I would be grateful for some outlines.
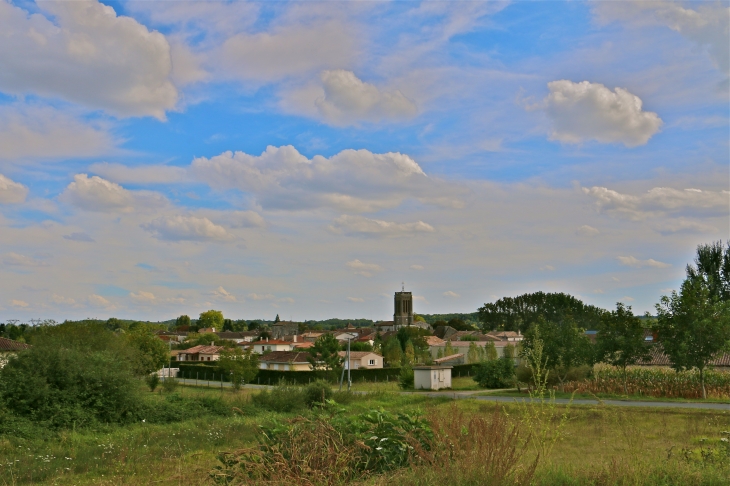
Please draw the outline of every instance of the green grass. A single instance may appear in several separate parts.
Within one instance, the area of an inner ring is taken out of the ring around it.
[[[564,399],[590,399],[636,401],[654,402],[699,403],[725,403],[730,404],[730,400],[714,398],[702,399],[673,398],[659,397],[651,397],[644,395],[632,395],[630,396],[605,393],[590,394],[586,393],[581,394],[579,393],[572,394],[555,391],[555,398]],[[476,394],[478,396],[501,396],[512,397],[529,398],[529,393],[524,389],[519,392],[515,389],[511,390],[486,391]]]
[[[357,391],[378,392],[382,391],[397,392],[404,391],[399,388],[397,381],[391,381],[387,382],[353,382],[352,390]],[[453,377],[451,391],[476,391],[481,389],[476,382],[470,377],[463,376],[465,377]],[[428,390],[419,390],[423,392]],[[345,388],[346,384],[342,386]]]
[[[0,435],[0,485],[41,484],[67,485],[208,484],[208,473],[217,464],[216,453],[253,445],[260,424],[293,416],[262,411],[250,405],[250,395],[259,391],[244,390],[238,391],[186,387],[178,392],[186,396],[217,396],[242,411],[228,417],[210,416],[164,425],[145,423],[52,433],[46,438],[28,439]],[[542,458],[534,480],[537,485],[620,484],[644,485],[697,484],[729,484],[730,464],[706,464],[684,459],[687,450],[690,457],[697,457],[702,438],[717,442],[721,431],[730,430],[730,411],[627,408],[598,405],[575,407],[554,405],[556,415],[565,413],[567,420],[561,436],[548,456]],[[522,418],[525,409],[518,404],[506,403],[499,404],[470,400],[432,399],[420,394],[400,394],[392,385],[381,384],[364,395],[345,395],[339,397],[348,413],[354,414],[380,407],[394,411],[420,409],[427,413],[452,414],[454,406],[468,414],[489,415],[498,409],[521,427],[527,427]],[[367,484],[376,485],[392,484],[396,480],[401,486],[440,484],[437,472],[411,468],[383,478],[371,478]],[[164,400],[164,395],[147,393],[150,400]]]

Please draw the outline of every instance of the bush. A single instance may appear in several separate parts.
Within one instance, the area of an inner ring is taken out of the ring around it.
[[[513,359],[503,357],[496,360],[481,363],[477,369],[473,378],[481,387],[490,388],[505,388],[512,385],[515,372]]]
[[[306,397],[303,389],[282,384],[281,384],[270,390],[264,390],[257,394],[252,396],[252,402],[260,408],[271,411],[282,413],[288,413],[304,409],[307,406]]]
[[[402,389],[414,389],[414,372],[411,366],[403,366],[400,371],[399,380],[399,387]]]
[[[317,404],[324,404],[326,399],[331,399],[333,395],[332,388],[328,382],[322,380],[318,380],[304,387],[305,402],[310,408]]]
[[[162,382],[162,388],[165,393],[172,393],[176,391],[179,383],[178,382],[175,378],[167,377]]]
[[[164,401],[152,401],[146,402],[139,412],[137,418],[138,421],[144,421],[148,423],[163,424],[179,422],[186,420],[199,418],[206,415],[221,416],[229,416],[232,412],[231,407],[219,398],[206,396],[197,398],[184,398],[177,394],[172,394],[166,396]]]
[[[145,377],[145,381],[151,392],[154,392],[157,387],[158,386],[160,381],[159,377],[157,373],[153,373],[151,374],[150,374]]]

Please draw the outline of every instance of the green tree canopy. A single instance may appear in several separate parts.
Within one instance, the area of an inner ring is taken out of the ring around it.
[[[650,356],[649,349],[644,340],[644,328],[640,319],[634,316],[630,306],[625,306],[620,302],[616,304],[616,310],[604,313],[599,324],[597,336],[596,359],[622,369],[624,394],[627,394],[626,375],[627,366],[636,364],[643,360],[648,360]]]
[[[222,329],[224,323],[224,319],[223,315],[221,311],[213,310],[209,310],[200,314],[197,324],[198,328],[214,328],[218,330]]]
[[[312,370],[322,370],[332,372],[337,372],[342,369],[343,359],[339,356],[340,344],[333,334],[327,333],[321,336],[317,339],[312,347],[308,348],[310,355],[308,358]]]
[[[219,368],[230,375],[233,387],[238,390],[243,382],[251,382],[255,377],[258,372],[258,368],[259,364],[258,355],[248,350],[244,352],[238,347],[231,349],[225,349],[221,352],[218,364]]]
[[[478,311],[483,331],[502,330],[527,332],[530,326],[535,323],[541,318],[551,322],[559,322],[566,318],[571,318],[581,327],[588,329],[596,329],[600,321],[600,317],[605,311],[597,307],[585,304],[578,299],[570,295],[562,293],[550,293],[536,292],[513,297],[505,297],[493,303],[485,303]]]
[[[730,348],[730,301],[720,300],[712,294],[711,286],[704,279],[691,276],[683,282],[679,293],[673,291],[670,296],[663,296],[660,303],[656,305],[658,316],[655,326],[661,346],[669,357],[674,369],[681,370],[695,368],[699,370],[703,398],[706,398],[704,378],[706,369],[717,354]]]
[[[169,346],[155,335],[143,328],[139,328],[126,334],[129,343],[137,352],[137,358],[133,364],[133,369],[136,374],[141,375],[145,375],[158,370],[170,362]]]
[[[399,340],[395,337],[390,337],[383,345],[383,356],[385,360],[389,366],[400,365],[403,355],[403,351]]]
[[[191,320],[189,316],[185,315],[181,315],[176,319],[175,324],[175,328],[179,329],[180,328],[184,328],[186,331],[191,325]]]
[[[562,388],[569,371],[574,367],[592,363],[593,353],[592,345],[582,329],[578,327],[574,320],[569,318],[560,323],[545,320],[540,318],[538,323],[529,328],[522,343],[523,355],[528,355],[532,352],[536,339],[541,339],[543,343],[543,357],[546,361],[546,368],[556,374]]]
[[[708,290],[711,299],[726,301],[730,300],[730,240],[723,250],[722,240],[709,244],[699,245],[697,249],[697,253],[694,261],[695,265],[688,264],[686,269],[687,277],[694,280],[699,280]]]

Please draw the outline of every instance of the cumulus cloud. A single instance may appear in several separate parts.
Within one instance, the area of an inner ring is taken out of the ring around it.
[[[327,207],[354,212],[369,212],[398,206],[405,198],[414,198],[423,202],[448,207],[463,207],[462,197],[466,192],[463,187],[428,177],[414,160],[405,154],[395,153],[376,154],[366,150],[345,150],[330,157],[316,156],[310,159],[301,154],[292,146],[275,147],[269,146],[259,157],[240,152],[225,152],[210,159],[203,157],[194,160],[190,168],[194,177],[218,189],[238,189],[254,195],[261,206],[267,209],[299,210]]]
[[[582,225],[576,230],[576,234],[581,235],[579,236],[592,237],[597,235],[601,232],[597,229],[588,225]]]
[[[51,298],[51,301],[56,304],[67,305],[75,305],[76,303],[75,299],[71,298],[68,298],[54,293]]]
[[[373,121],[405,119],[415,116],[418,112],[415,103],[402,94],[399,90],[387,91],[379,89],[375,85],[361,81],[353,72],[339,69],[324,71],[321,76],[323,95],[315,100],[315,105],[321,116],[330,123],[337,125],[345,125],[355,123],[359,121]]]
[[[170,47],[164,36],[158,32],[151,32],[131,17],[117,16],[113,8],[92,0],[67,2],[39,2],[41,13],[32,13],[6,2],[0,2],[0,29],[4,33],[0,38],[0,90],[18,95],[33,94],[62,98],[92,107],[106,110],[118,116],[153,116],[164,120],[166,111],[174,107],[178,98],[177,90],[169,78],[172,70]]]
[[[168,241],[200,241],[223,242],[232,239],[232,236],[228,233],[224,227],[215,224],[207,218],[203,217],[177,215],[175,216],[162,216],[148,223],[140,225],[144,230],[153,233],[156,239]]]
[[[289,304],[294,304],[296,300],[290,297],[283,297],[285,298],[281,298],[277,299],[277,303],[278,302]]]
[[[84,122],[70,115],[49,107],[33,107],[17,105],[0,106],[0,160],[9,160],[14,161],[27,159],[60,160],[72,157],[87,157],[100,155],[112,151],[116,142],[104,127]]]
[[[357,259],[345,263],[347,266],[354,271],[354,273],[367,277],[371,277],[375,273],[379,272],[383,270],[381,266],[376,264],[371,264],[362,262]]]
[[[11,252],[4,255],[2,260],[3,264],[10,266],[29,267],[45,267],[50,265],[42,260],[26,256],[18,253]]]
[[[684,189],[679,189],[664,187],[653,188],[643,194],[637,196],[623,193],[600,186],[595,186],[590,188],[582,188],[583,192],[594,200],[597,208],[610,214],[635,220],[644,220],[651,216],[664,215],[681,215],[710,216],[727,214],[730,201],[730,191],[709,191],[692,188]]]
[[[157,300],[156,296],[153,293],[145,291],[140,291],[136,293],[132,292],[129,295],[132,300],[138,303],[147,304],[155,303]]]
[[[151,209],[163,206],[166,202],[163,196],[156,193],[144,191],[130,191],[117,184],[96,176],[89,177],[85,174],[78,174],[74,176],[74,182],[70,183],[65,190],[59,197],[61,201],[72,205],[84,210],[102,212],[131,212],[136,208]]]
[[[567,80],[559,80],[548,83],[550,94],[544,99],[542,107],[552,123],[551,139],[575,144],[590,140],[594,140],[603,143],[622,143],[628,147],[633,147],[646,144],[651,137],[660,130],[662,121],[655,112],[642,111],[642,100],[625,89],[616,87],[613,92],[602,84],[585,81],[577,83]]]
[[[288,25],[266,32],[254,34],[240,33],[229,38],[222,46],[218,55],[220,68],[225,74],[242,80],[271,81],[324,68],[348,65],[353,54],[354,44],[351,30],[341,22],[332,21],[307,25]]]
[[[98,175],[108,180],[118,183],[155,184],[170,184],[184,181],[186,177],[186,170],[180,167],[157,165],[151,165],[131,167],[120,164],[103,162],[93,164],[89,167],[89,171]]]
[[[87,297],[86,301],[90,306],[97,307],[112,308],[113,306],[111,302],[105,298],[96,294],[92,294]]]
[[[226,220],[231,228],[261,228],[266,226],[266,223],[263,217],[254,211],[233,211],[226,214]]]
[[[347,297],[347,298],[350,302],[361,303],[365,302],[365,299],[358,297]]]
[[[707,52],[719,70],[728,75],[730,70],[730,8],[724,2],[703,2],[692,5],[695,9],[686,7],[676,1],[659,1],[647,2],[642,1],[620,2],[597,2],[593,5],[600,18],[605,21],[620,20],[636,27],[643,27],[649,25],[663,25],[677,32],[697,45],[707,48]]]
[[[333,221],[329,228],[332,232],[349,236],[374,237],[388,237],[411,236],[418,234],[434,232],[434,228],[430,225],[421,221],[408,223],[399,223],[372,219],[359,216],[343,215]]]
[[[11,204],[24,202],[28,193],[28,188],[22,184],[14,181],[0,174],[0,204]]]
[[[419,271],[424,270],[424,267],[421,265],[412,265],[411,264],[410,269]]]
[[[210,294],[217,300],[225,302],[236,302],[236,297],[230,293],[225,289],[221,285],[217,289],[213,290]]]
[[[71,241],[82,242],[93,242],[95,241],[92,237],[85,233],[81,232],[74,232],[68,235],[64,235],[63,238]]]
[[[22,300],[12,299],[10,302],[11,306],[21,308],[25,308],[30,307],[28,303]]]
[[[649,267],[656,268],[667,268],[671,266],[671,264],[661,262],[653,259],[641,260],[636,258],[632,256],[618,256],[617,259],[622,265],[637,268]]]
[[[444,298],[445,297],[452,298],[456,298],[460,297],[460,295],[452,291],[447,291],[443,293]]]

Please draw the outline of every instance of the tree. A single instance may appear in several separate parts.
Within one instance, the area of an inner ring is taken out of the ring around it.
[[[275,318],[274,323],[276,323],[280,322],[280,318],[278,314],[277,314]]]
[[[496,360],[483,362],[477,367],[473,378],[481,387],[488,388],[505,388],[511,385],[515,374],[514,361],[509,358],[503,357]]]
[[[553,371],[558,379],[562,391],[566,377],[571,369],[584,364],[592,363],[592,349],[589,339],[573,320],[569,318],[560,323],[545,320],[541,318],[538,322],[528,330],[522,343],[523,351],[530,353],[535,344],[537,336],[541,338],[543,345],[542,355],[546,362],[547,369]]]
[[[221,329],[225,320],[221,311],[212,310],[208,310],[200,314],[197,325],[199,329],[202,328],[210,328]]]
[[[248,330],[251,331],[258,330],[261,326],[259,322],[257,321],[250,321],[248,324]]]
[[[136,360],[132,363],[134,372],[140,376],[154,372],[164,367],[170,360],[169,345],[143,328],[139,328],[134,331],[127,333],[126,336],[130,344],[137,352]]]
[[[218,363],[218,367],[229,374],[233,387],[238,390],[243,382],[251,382],[255,377],[258,372],[258,368],[259,364],[258,355],[247,349],[245,353],[238,347],[231,349],[225,349],[221,351],[220,357]]]
[[[596,338],[597,343],[596,359],[622,369],[624,394],[627,394],[627,366],[636,364],[650,358],[649,349],[644,340],[644,328],[640,319],[634,316],[630,306],[625,306],[619,302],[616,306],[616,310],[604,314],[601,319]]]
[[[515,346],[511,344],[507,344],[503,349],[503,357],[514,359],[516,355],[516,350]]]
[[[181,315],[176,319],[175,324],[175,328],[179,329],[186,326],[186,330],[190,327],[191,323],[190,317],[186,315]]]
[[[477,346],[475,342],[471,342],[468,349],[467,356],[467,363],[471,364],[474,363],[478,363],[486,361],[486,353],[484,348]]]
[[[480,320],[484,331],[498,330],[519,331],[526,332],[532,324],[536,323],[541,318],[547,321],[560,322],[564,319],[571,318],[585,329],[595,329],[604,310],[597,307],[585,304],[578,299],[570,295],[562,293],[549,293],[538,292],[530,294],[525,294],[515,297],[505,297],[493,303],[485,303],[478,311]]]
[[[229,331],[233,331],[233,321],[230,319],[224,319],[222,329],[223,332]]]
[[[494,342],[488,342],[484,345],[485,355],[485,360],[489,361],[493,361],[497,359],[498,359],[498,354]]]
[[[414,363],[415,359],[415,351],[413,343],[411,340],[408,340],[406,344],[403,357],[406,364],[410,365]]]
[[[344,359],[339,356],[340,347],[339,343],[333,334],[327,333],[321,336],[317,339],[312,347],[308,348],[310,354],[307,358],[311,366],[312,370],[322,370],[332,372],[338,372],[342,367]]]
[[[705,370],[717,354],[730,348],[730,301],[722,301],[712,295],[711,287],[704,279],[691,276],[683,282],[679,295],[674,290],[670,296],[664,296],[656,307],[658,315],[655,330],[665,352],[669,357],[674,369],[682,370],[695,368],[699,370],[703,398],[706,398],[705,379]]]
[[[384,343],[383,348],[383,356],[388,365],[392,366],[396,364],[400,364],[403,354],[401,346],[399,341],[396,337],[391,337]]]
[[[354,351],[373,352],[373,346],[368,342],[351,342],[350,347],[350,351]],[[342,350],[346,350],[347,346],[346,344],[342,344]]]
[[[690,264],[686,266],[686,273],[688,278],[701,281],[707,287],[710,297],[717,300],[726,301],[730,300],[730,241],[727,242],[727,247],[723,250],[722,240],[711,244],[699,245],[697,248],[697,253],[694,266]]]

